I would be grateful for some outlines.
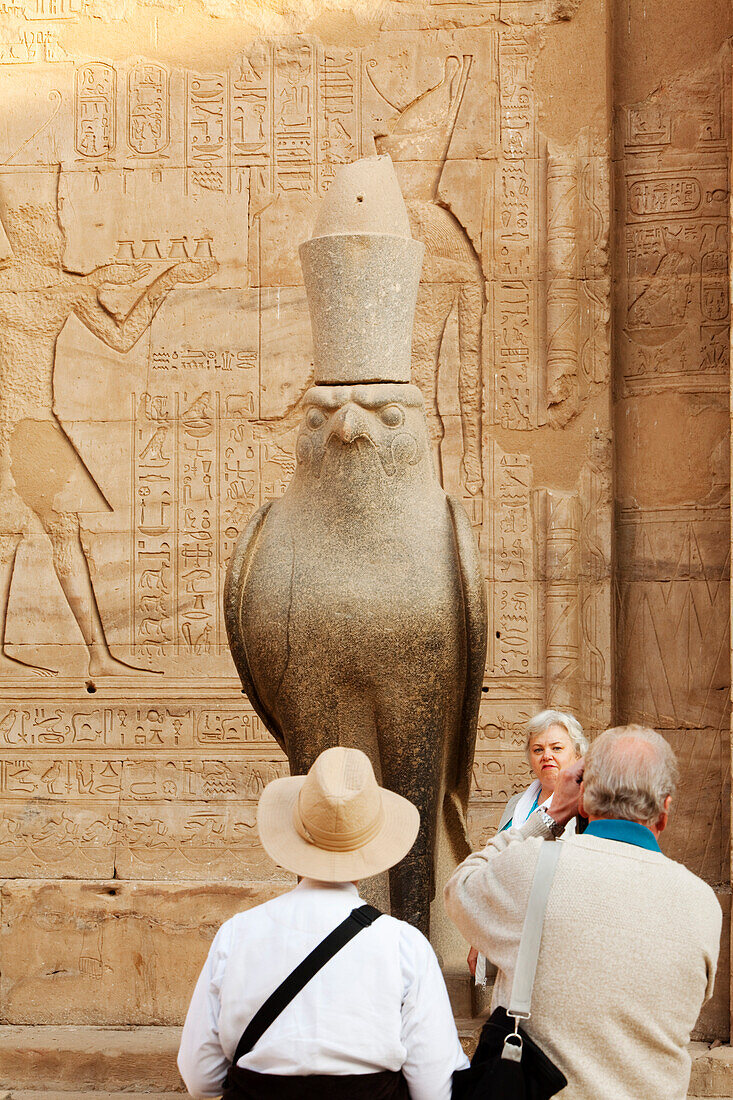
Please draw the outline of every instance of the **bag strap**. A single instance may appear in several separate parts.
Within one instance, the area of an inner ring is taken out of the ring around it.
[[[508,1012],[514,1019],[530,1017],[531,1001],[546,909],[549,894],[562,846],[559,842],[543,841],[541,847],[532,883],[520,941]]]
[[[257,1011],[247,1026],[238,1043],[233,1060],[234,1067],[241,1058],[251,1050],[274,1021],[305,986],[348,942],[382,915],[380,911],[371,905],[366,904],[353,910],[348,917],[321,941],[310,953],[284,980],[273,992]]]

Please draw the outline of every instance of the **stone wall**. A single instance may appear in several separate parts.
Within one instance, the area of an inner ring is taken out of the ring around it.
[[[631,5],[616,22],[614,43],[616,204],[614,355],[616,480],[615,575],[617,647],[616,720],[649,723],[670,738],[682,764],[682,781],[664,850],[715,886],[727,915],[730,911],[730,578],[729,397],[730,313],[729,288],[731,105],[730,37],[733,32],[733,12],[728,5]],[[724,1034],[727,1028],[729,932],[726,928],[715,1000],[700,1022],[705,1034]]]
[[[435,459],[444,483],[467,507],[478,534],[490,599],[490,634],[469,824],[475,844],[490,834],[508,797],[528,783],[521,728],[545,704],[572,709],[591,733],[619,717],[662,725],[690,767],[672,852],[724,889],[727,876],[727,546],[727,169],[731,129],[724,7],[684,19],[694,39],[660,52],[654,28],[665,24],[669,3],[608,4],[606,0],[488,0],[484,3],[208,0],[20,0],[0,7],[0,419],[3,501],[0,516],[0,603],[4,642],[0,671],[0,893],[4,947],[0,1016],[6,1022],[159,1023],[179,1020],[214,926],[237,908],[262,900],[289,880],[268,862],[255,838],[256,797],[286,762],[240,693],[223,630],[220,590],[232,544],[255,508],[283,491],[293,470],[298,404],[312,373],[308,314],[296,250],[338,165],[379,149],[392,154],[426,258],[414,332],[413,375],[425,395]],[[615,381],[611,365],[611,197],[614,157],[617,171]],[[612,574],[616,595],[618,650],[614,652]]]

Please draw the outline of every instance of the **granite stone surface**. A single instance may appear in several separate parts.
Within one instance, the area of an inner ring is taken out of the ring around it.
[[[486,651],[486,601],[477,542],[461,503],[448,497],[438,482],[431,455],[422,393],[409,383],[410,339],[422,248],[408,237],[406,208],[393,197],[375,232],[352,233],[352,208],[377,201],[381,188],[392,196],[399,189],[388,157],[377,157],[348,167],[346,174],[359,180],[349,203],[338,175],[315,226],[330,232],[301,246],[316,352],[316,384],[305,394],[293,478],[283,497],[258,511],[233,551],[225,593],[225,617],[234,659],[253,708],[287,753],[292,774],[304,774],[322,750],[341,743],[368,752],[382,784],[411,800],[421,812],[421,829],[413,849],[389,875],[391,912],[428,932],[430,904],[435,895],[436,849],[441,831],[459,861],[469,850],[465,820]],[[413,279],[402,278],[404,264],[413,269]]]

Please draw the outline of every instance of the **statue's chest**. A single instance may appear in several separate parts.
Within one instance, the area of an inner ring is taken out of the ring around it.
[[[405,538],[391,537],[354,547],[347,541],[339,545],[322,545],[317,552],[310,546],[296,547],[294,554],[294,581],[297,587],[296,602],[309,605],[315,603],[325,606],[358,608],[361,615],[369,615],[399,604],[410,603],[421,606],[427,612],[428,608],[441,608],[450,604],[453,597],[457,568],[454,547],[445,539]]]
[[[448,510],[437,507],[398,516],[351,517],[343,522],[324,522],[323,516],[290,513],[267,522],[249,580],[251,596],[256,589],[278,595],[277,604],[287,608],[291,629],[298,623],[306,629],[338,631],[344,622],[359,622],[364,632],[396,617],[408,617],[429,631],[442,629],[461,601],[459,565]]]

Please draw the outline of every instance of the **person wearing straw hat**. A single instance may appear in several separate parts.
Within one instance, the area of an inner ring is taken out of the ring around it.
[[[418,811],[407,799],[378,786],[369,758],[358,749],[335,747],[322,752],[306,775],[276,779],[263,790],[258,807],[258,830],[263,847],[275,862],[301,878],[293,890],[231,918],[218,930],[195,989],[182,1034],[177,1065],[193,1097],[225,1096],[229,1100],[260,1100],[265,1098],[377,1100],[449,1100],[453,1073],[469,1064],[460,1046],[443,977],[431,945],[415,927],[362,905],[356,887],[357,881],[385,871],[403,859],[415,841],[420,824]],[[339,948],[331,948],[326,962],[322,958],[327,946],[351,921],[353,925]],[[312,960],[318,959],[293,993],[293,981]]]

